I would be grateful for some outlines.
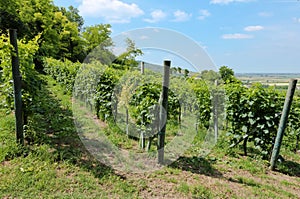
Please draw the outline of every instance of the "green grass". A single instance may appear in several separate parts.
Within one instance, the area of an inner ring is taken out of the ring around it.
[[[186,195],[188,195],[190,192],[190,187],[186,182],[182,182],[182,184],[181,182],[177,188],[178,191]]]
[[[1,150],[0,157],[0,162],[4,161],[5,159],[9,159],[14,157],[14,154],[18,153],[19,149],[15,141],[15,136],[14,132],[15,126],[15,119],[13,114],[11,114],[7,115],[4,110],[0,110],[0,133],[1,131],[0,138],[0,146]]]
[[[71,96],[66,94],[65,90],[52,79],[46,76],[41,76],[48,83],[42,87],[39,100],[35,107],[35,114],[29,117],[29,124],[26,128],[26,147],[16,145],[14,130],[15,126],[13,113],[7,114],[5,109],[0,111],[0,198],[163,198],[242,198],[246,196],[252,198],[296,198],[300,196],[295,193],[299,189],[300,177],[300,156],[282,148],[282,154],[287,161],[279,164],[275,176],[269,175],[268,161],[264,161],[254,156],[247,157],[240,155],[241,151],[237,148],[229,150],[223,139],[214,147],[209,155],[204,157],[199,156],[199,144],[203,139],[202,135],[197,136],[193,147],[172,164],[160,170],[143,174],[137,174],[115,171],[99,162],[84,147],[78,134],[73,119]],[[137,140],[127,142],[128,138],[117,128],[106,129],[105,135],[115,144],[125,149],[134,150],[138,149]],[[170,126],[168,130],[173,130]]]
[[[15,144],[14,125],[14,114],[6,115],[5,111],[1,110],[0,114],[1,146],[0,161],[2,165],[0,168],[0,198],[10,197],[13,198],[35,198],[39,197],[60,198],[109,198],[122,196],[134,198],[137,196],[137,191],[136,186],[130,184],[117,175],[109,168],[101,164],[92,157],[89,154],[82,145],[76,131],[73,121],[71,109],[71,99],[70,95],[66,95],[64,89],[58,85],[52,78],[42,76],[49,83],[43,86],[39,100],[35,107],[36,113],[29,117],[29,128],[25,130],[26,143],[31,142],[31,144],[23,148]]]
[[[2,197],[32,198],[50,196],[54,198],[64,198],[69,196],[80,197],[87,197],[91,198],[104,196],[103,188],[101,188],[99,180],[92,174],[79,167],[76,167],[65,162],[54,162],[48,154],[49,147],[43,145],[35,148],[36,153],[32,152],[25,158],[22,157],[16,158],[0,168],[2,175],[1,174],[0,195]]]
[[[248,186],[259,187],[262,185],[258,183],[255,181],[255,180],[241,176],[237,176],[236,179],[237,182]]]
[[[190,197],[193,198],[214,198],[214,194],[206,187],[202,185],[192,185],[192,186],[185,182],[181,182],[177,188],[177,190],[185,195]]]

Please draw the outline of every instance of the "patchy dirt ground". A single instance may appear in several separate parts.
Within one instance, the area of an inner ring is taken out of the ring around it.
[[[300,176],[291,176],[275,171],[269,171],[268,168],[264,168],[263,171],[255,173],[254,174],[247,170],[231,168],[226,165],[219,163],[215,163],[213,171],[199,173],[190,171],[167,167],[162,170],[151,173],[137,174],[118,173],[127,180],[139,187],[139,197],[144,198],[300,198]]]

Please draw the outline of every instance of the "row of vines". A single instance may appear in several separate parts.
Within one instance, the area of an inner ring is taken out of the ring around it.
[[[276,89],[272,87],[265,88],[260,84],[254,84],[249,88],[244,87],[240,82],[233,82],[231,83],[225,84],[226,96],[226,120],[228,123],[227,129],[227,134],[232,146],[242,143],[245,155],[247,155],[247,143],[251,142],[263,158],[269,158],[274,143],[283,106],[285,97],[285,92]],[[292,151],[297,151],[299,148],[300,125],[299,121],[300,115],[300,101],[299,94],[294,97],[291,111],[289,117],[283,144]]]
[[[225,117],[225,120],[220,119],[222,128],[226,133],[226,138],[229,142],[231,147],[239,145],[243,147],[246,156],[248,145],[255,148],[263,158],[269,158],[274,142],[280,118],[285,96],[285,92],[277,90],[271,87],[266,88],[259,84],[255,84],[248,88],[243,86],[241,82],[235,79],[221,86],[215,87],[211,86],[205,81],[192,77],[185,78],[181,77],[172,77],[171,82],[169,97],[168,121],[180,122],[181,116],[187,111],[196,111],[198,124],[203,127],[209,128],[213,116],[212,112],[213,106],[213,96],[218,93],[225,97],[225,103],[221,104],[219,108],[225,108],[225,113],[219,117]],[[79,75],[75,84],[74,95],[86,103],[95,113],[100,119],[105,120],[116,117],[119,109],[126,108],[125,112],[131,116],[134,121],[145,134],[152,135],[155,131],[155,121],[157,112],[157,106],[161,90],[161,76],[150,72],[147,76],[141,75],[137,70],[127,71],[112,68],[108,66],[104,66],[99,63],[94,63],[79,69]],[[297,150],[298,146],[300,130],[299,127],[300,105],[299,96],[295,96],[294,101],[288,122],[284,144],[291,150]],[[63,61],[60,66],[55,68],[62,68],[65,70]],[[192,93],[197,97],[187,95]],[[72,80],[73,76],[68,78]],[[54,74],[62,74],[58,72]]]
[[[234,78],[222,85],[216,86],[196,77],[183,77],[177,76],[171,78],[169,97],[168,121],[180,125],[183,115],[189,112],[195,114],[197,127],[211,128],[213,111],[216,107],[214,98],[225,97],[219,103],[220,114],[225,109],[225,113],[219,115],[222,128],[231,147],[239,145],[243,146],[244,151],[247,155],[247,148],[254,147],[265,158],[269,158],[275,138],[284,101],[285,92],[271,88],[266,88],[259,84],[255,84],[248,88]],[[132,67],[116,67],[117,62],[108,67],[96,61],[86,64],[73,63],[67,60],[61,61],[50,58],[43,58],[44,72],[51,76],[59,83],[65,87],[67,93],[72,93],[75,98],[81,100],[86,106],[90,108],[99,119],[117,121],[117,116],[122,112],[127,114],[122,117],[137,124],[139,131],[143,131],[145,135],[152,136],[158,131],[156,122],[161,89],[161,75],[150,71],[144,76]],[[30,41],[19,40],[20,61],[23,85],[22,95],[25,107],[25,116],[33,113],[35,101],[42,82],[39,78],[33,64],[33,57],[38,48],[38,37]],[[13,106],[13,96],[10,55],[11,47],[6,36],[2,34],[0,51],[1,63],[0,71],[1,101],[1,107],[12,110]],[[288,122],[284,143],[292,151],[299,149],[300,129],[300,98],[298,93],[294,99]]]
[[[161,80],[163,79],[161,74],[146,70],[145,74],[141,74],[136,67],[115,67],[116,62],[109,66],[101,64],[100,62],[95,61],[88,64],[84,64],[79,68],[74,64],[68,64],[50,58],[44,59],[45,67],[45,72],[57,80],[66,78],[74,81],[73,97],[79,100],[95,114],[100,119],[104,121],[112,121],[121,125],[126,123],[126,133],[129,137],[138,138],[142,135],[144,137],[151,138],[157,134],[160,130],[158,119],[160,94],[162,90]],[[209,89],[203,80],[192,78],[188,79],[184,77],[172,77],[170,81],[169,97],[168,102],[168,121],[178,127],[182,122],[182,116],[191,113],[196,117],[198,126],[205,127],[209,127],[209,120],[211,116],[211,107]],[[76,81],[72,73],[60,72],[55,70],[67,71],[69,67],[77,70]],[[69,86],[62,81],[59,81],[63,86]],[[67,77],[59,77],[66,74],[71,74]]]

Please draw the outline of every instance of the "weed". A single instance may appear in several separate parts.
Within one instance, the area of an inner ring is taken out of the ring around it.
[[[203,186],[199,185],[194,187],[193,186],[191,193],[192,191],[192,198],[197,198],[197,199],[201,198],[205,199],[204,198],[206,199],[213,198],[213,195],[209,189]]]
[[[236,178],[238,183],[239,183],[249,186],[259,187],[262,185],[256,182],[256,181],[252,179],[239,176],[237,177]]]
[[[186,195],[188,195],[190,191],[190,188],[188,184],[184,182],[181,182],[179,186],[177,188],[178,191],[185,194]]]

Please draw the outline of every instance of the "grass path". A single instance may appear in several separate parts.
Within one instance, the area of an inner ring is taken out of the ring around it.
[[[77,134],[73,123],[71,97],[64,93],[64,89],[58,85],[49,77],[43,76],[46,82],[42,89],[39,103],[36,107],[36,114],[30,118],[30,127],[27,131],[28,140],[34,142],[21,151],[14,143],[14,118],[12,114],[8,115],[0,110],[0,198],[300,198],[300,154],[294,154],[283,151],[286,162],[280,164],[277,172],[272,172],[268,170],[266,162],[250,157],[245,157],[238,155],[229,155],[225,152],[223,144],[219,144],[207,157],[201,158],[191,153],[179,159],[171,165],[155,172],[138,174],[114,171],[98,162],[86,151]]]

